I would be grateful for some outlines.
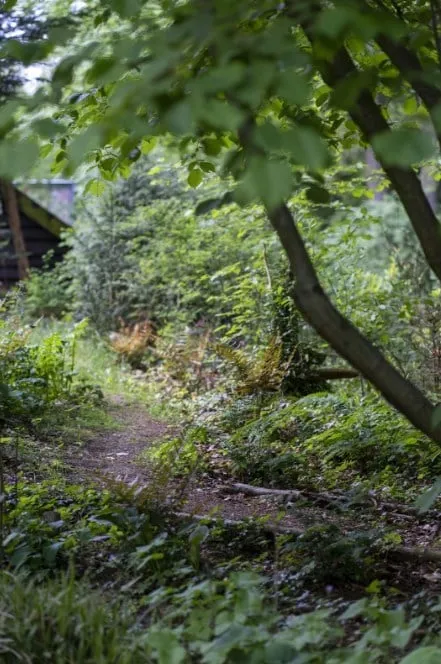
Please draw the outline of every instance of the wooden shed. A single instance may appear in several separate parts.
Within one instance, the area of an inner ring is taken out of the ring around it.
[[[0,287],[3,291],[27,276],[29,269],[42,267],[44,255],[51,250],[54,262],[61,260],[65,252],[65,248],[61,244],[61,235],[63,230],[68,229],[70,225],[31,198],[25,193],[9,182],[1,181],[0,186],[1,205],[0,214]]]

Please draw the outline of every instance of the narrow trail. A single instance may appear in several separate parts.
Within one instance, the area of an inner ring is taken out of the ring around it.
[[[154,419],[149,415],[147,411],[136,405],[125,405],[122,399],[113,399],[109,407],[109,412],[118,424],[118,429],[97,431],[86,443],[69,458],[69,464],[75,473],[80,473],[92,479],[103,481],[107,478],[129,484],[136,483],[143,487],[155,481],[147,465],[140,460],[140,455],[155,442],[176,432],[176,427]],[[317,524],[335,523],[346,530],[356,527],[353,518],[335,514],[331,510],[304,507],[295,509],[295,513],[291,514],[278,497],[269,496],[255,497],[231,494],[226,490],[225,481],[204,475],[189,483],[181,494],[182,486],[178,480],[170,480],[169,491],[170,495],[177,489],[186,512],[199,515],[211,515],[233,520],[268,517],[269,521],[287,528],[302,530]],[[281,518],[281,512],[285,509],[285,514]]]
[[[237,521],[253,518],[266,517],[270,524],[276,524],[284,528],[303,531],[312,526],[337,525],[342,531],[349,533],[364,530],[368,531],[379,526],[388,528],[401,536],[401,545],[409,547],[418,547],[441,551],[439,536],[440,522],[429,517],[425,520],[413,519],[406,515],[390,514],[376,510],[359,510],[349,509],[345,512],[323,507],[299,505],[285,505],[278,496],[263,496],[255,497],[242,494],[230,494],[225,478],[212,477],[207,474],[190,482],[180,496],[185,512],[196,515],[209,515]],[[154,419],[138,405],[125,405],[123,399],[113,399],[109,407],[110,413],[119,427],[115,429],[97,431],[82,448],[73,452],[68,461],[72,471],[99,482],[104,482],[106,478],[142,486],[154,485],[155,480],[147,464],[140,460],[140,454],[157,441],[176,432],[176,427]],[[179,481],[170,479],[170,484],[166,488],[166,494],[171,496],[182,488]]]

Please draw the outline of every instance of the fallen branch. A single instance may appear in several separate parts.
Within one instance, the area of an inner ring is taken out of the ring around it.
[[[267,495],[280,496],[286,498],[286,500],[308,500],[318,503],[330,505],[349,503],[350,499],[342,493],[303,491],[294,489],[274,489],[263,487],[256,487],[251,485],[240,483],[235,483],[225,487],[225,491],[232,493],[241,493],[245,495],[257,497]],[[412,506],[388,502],[377,502],[372,496],[359,503],[355,506],[364,507],[369,504],[377,509],[392,513],[400,517],[424,518],[426,516],[420,513],[418,509]],[[431,515],[435,518],[441,516],[438,511],[431,511]]]
[[[239,483],[235,483],[226,487],[226,490],[232,493],[242,493],[251,496],[256,496],[272,495],[285,497],[288,501],[289,499],[296,500],[312,500],[317,503],[321,502],[325,504],[332,504],[341,503],[345,496],[326,492],[312,492],[289,489],[285,490],[279,489],[274,489],[259,487],[255,487],[251,485]]]
[[[441,550],[427,549],[416,547],[395,546],[387,549],[385,555],[392,558],[422,562],[441,562]],[[186,512],[177,512],[175,516],[197,522],[203,522],[209,525],[216,525],[220,523],[227,528],[245,527],[247,521],[241,520],[225,519],[193,514]],[[306,529],[302,529],[269,524],[261,524],[256,521],[256,526],[258,526],[262,533],[277,537],[278,535],[293,536],[300,536],[306,533]]]
[[[316,381],[325,380],[336,380],[347,379],[360,378],[360,374],[356,370],[349,368],[320,368],[316,369],[312,375],[308,376],[308,380]]]

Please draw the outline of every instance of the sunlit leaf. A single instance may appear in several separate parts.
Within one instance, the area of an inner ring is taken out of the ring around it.
[[[187,179],[188,183],[192,188],[195,188],[202,182],[203,178],[203,174],[202,170],[198,169],[194,169],[190,171],[190,172]]]

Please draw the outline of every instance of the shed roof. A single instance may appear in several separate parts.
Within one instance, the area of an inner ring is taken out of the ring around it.
[[[44,228],[56,237],[60,237],[62,231],[67,229],[70,227],[68,223],[62,220],[57,216],[46,209],[14,185],[16,193],[18,205],[21,214],[24,214]]]

